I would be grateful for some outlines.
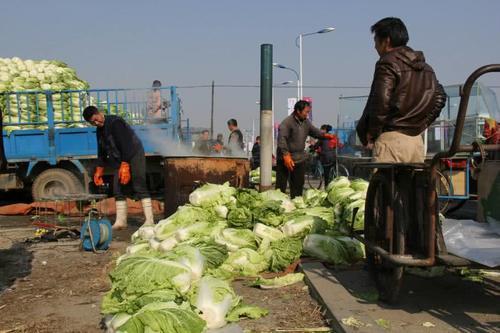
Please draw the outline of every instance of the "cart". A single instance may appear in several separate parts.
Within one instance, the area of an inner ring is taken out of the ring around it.
[[[476,142],[471,145],[459,145],[472,86],[479,77],[489,72],[500,72],[500,64],[482,66],[471,74],[461,89],[461,96],[455,131],[452,143],[448,151],[442,151],[436,154],[429,163],[413,164],[363,163],[362,167],[377,169],[371,178],[366,198],[364,235],[352,234],[365,245],[367,266],[377,286],[381,300],[390,303],[396,302],[402,284],[405,267],[430,267],[438,264],[457,267],[474,265],[471,261],[448,253],[445,244],[439,220],[439,206],[437,190],[438,172],[440,161],[454,157],[457,153],[481,154],[486,160],[489,152],[499,152],[500,145],[486,145]]]

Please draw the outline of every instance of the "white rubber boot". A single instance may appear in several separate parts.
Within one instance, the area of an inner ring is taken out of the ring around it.
[[[144,213],[145,219],[144,225],[154,225],[154,218],[152,204],[151,198],[143,198],[145,199],[141,199],[141,201]]]
[[[127,201],[125,200],[118,200],[120,201],[116,201],[116,218],[115,222],[112,227],[112,229],[116,230],[125,229],[127,228]]]

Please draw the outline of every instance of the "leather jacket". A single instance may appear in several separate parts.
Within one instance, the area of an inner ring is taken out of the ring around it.
[[[369,97],[366,106],[356,128],[358,136],[364,145],[368,143],[367,134],[371,135],[373,142],[382,132],[395,131],[412,136],[416,136],[422,133],[439,115],[446,102],[447,97],[443,87],[437,80],[434,71],[425,61],[425,57],[421,51],[415,51],[406,46],[398,47],[382,56],[376,64],[374,76]]]

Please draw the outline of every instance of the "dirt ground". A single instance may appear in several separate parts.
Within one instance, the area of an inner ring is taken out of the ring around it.
[[[123,252],[128,243],[130,234],[138,227],[138,220],[132,221],[132,227],[115,235],[110,250],[105,253],[97,254],[81,251],[78,241],[68,240],[54,242],[29,244],[24,241],[34,235],[34,229],[31,225],[30,217],[0,217],[0,333],[15,332],[80,332],[90,333],[103,331],[100,324],[101,318],[99,310],[102,296],[110,287],[107,275],[113,266],[113,259]],[[245,303],[258,305],[267,308],[270,312],[268,316],[257,320],[243,320],[238,324],[248,332],[272,332],[278,329],[299,332],[302,327],[326,327],[318,305],[310,296],[306,286],[302,283],[285,288],[266,291],[248,287],[248,280],[239,280],[234,283],[235,291],[244,298]]]
[[[107,276],[113,266],[113,260],[124,251],[129,242],[130,235],[139,225],[139,219],[132,219],[130,229],[115,234],[110,251],[99,254],[80,251],[79,241],[69,240],[45,243],[26,243],[25,240],[34,236],[34,228],[29,217],[10,217],[0,216],[0,333],[23,332],[102,332],[100,309],[101,299],[110,286]],[[405,277],[401,304],[391,307],[370,299],[375,294],[373,283],[361,264],[344,270],[332,269],[333,273],[342,286],[351,294],[358,306],[349,309],[349,301],[344,305],[353,317],[362,315],[371,321],[384,319],[384,331],[401,332],[500,332],[500,279],[485,279],[483,283],[472,282],[452,274],[432,279],[424,279],[409,275]],[[305,332],[307,328],[329,328],[317,302],[311,297],[307,286],[303,282],[283,289],[261,290],[247,286],[251,280],[241,279],[232,283],[235,289],[245,302],[269,309],[269,316],[256,320],[243,320],[238,323],[247,332]],[[469,216],[464,211],[472,217],[473,207],[467,210],[465,206],[459,217]],[[423,329],[422,323],[430,323],[436,326]],[[338,303],[338,295],[330,292],[330,296]]]
[[[310,297],[308,287],[303,283],[299,283],[283,288],[268,290],[263,290],[255,288],[251,288],[246,285],[253,280],[240,280],[234,282],[233,286],[237,294],[243,297],[244,302],[262,307],[269,310],[268,316],[255,320],[246,319],[239,322],[239,324],[242,328],[251,332],[275,332],[281,330],[289,330],[289,332],[297,332],[304,328],[326,328],[327,325],[322,316],[320,306]]]

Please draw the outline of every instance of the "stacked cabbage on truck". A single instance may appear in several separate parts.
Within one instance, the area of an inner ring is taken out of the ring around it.
[[[0,58],[0,108],[2,112],[3,128],[3,142],[8,165],[7,171],[0,174],[0,188],[4,190],[19,189],[30,189],[35,200],[53,196],[59,196],[88,190],[93,169],[95,165],[97,148],[94,128],[87,125],[82,116],[83,109],[89,105],[95,105],[103,112],[122,116],[131,124],[143,143],[147,157],[148,169],[151,184],[162,184],[161,159],[167,146],[180,141],[180,103],[175,87],[160,88],[162,99],[169,100],[170,107],[168,116],[160,122],[148,120],[147,104],[149,89],[89,89],[89,84],[78,77],[75,70],[63,62],[44,60],[25,60],[15,58]]]

